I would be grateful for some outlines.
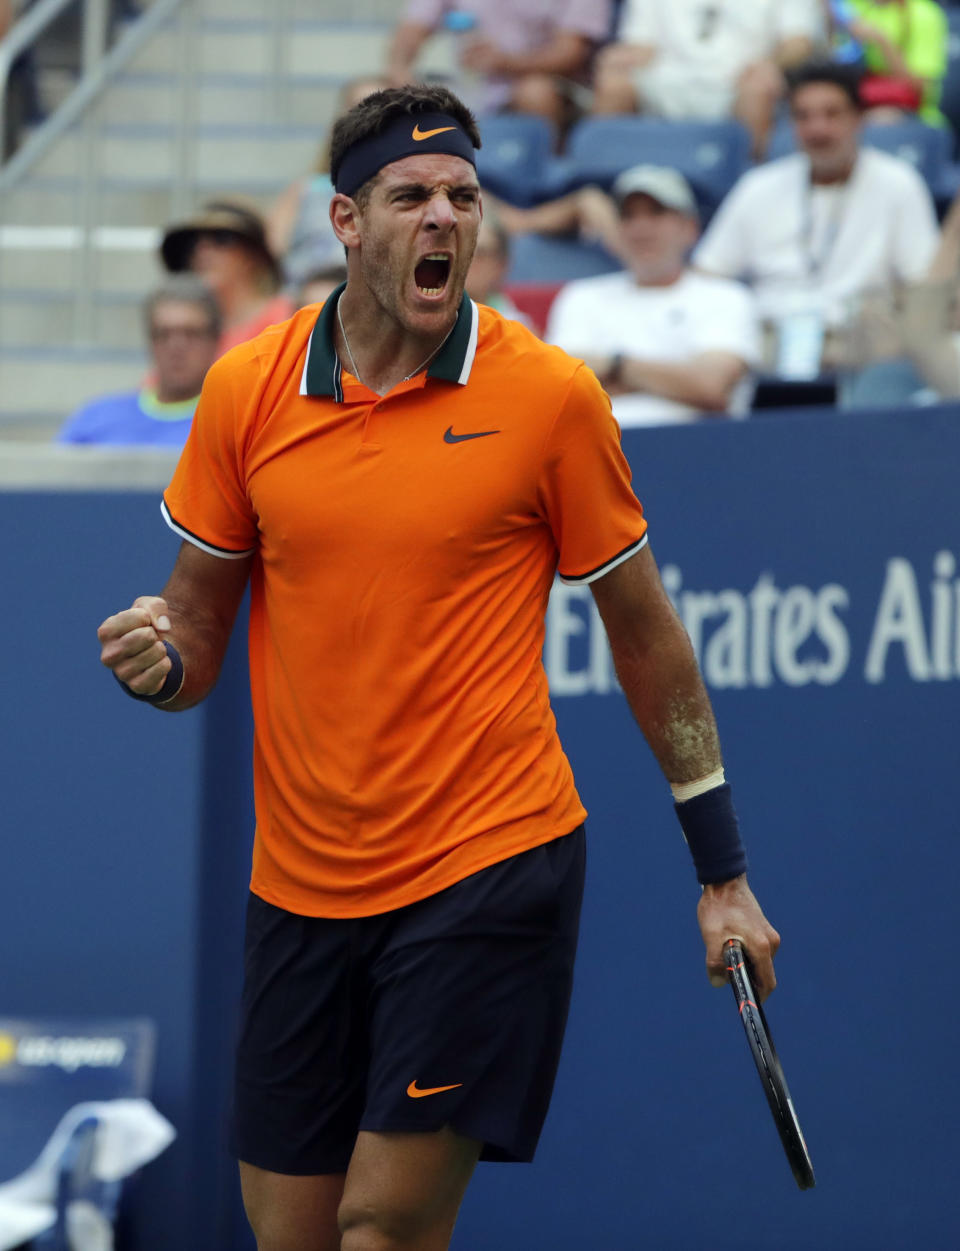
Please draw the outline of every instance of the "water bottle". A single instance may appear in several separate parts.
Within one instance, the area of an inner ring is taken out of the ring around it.
[[[824,317],[819,309],[797,307],[779,318],[777,324],[777,345],[776,374],[782,379],[796,381],[808,381],[816,379],[820,374],[825,335]]]
[[[848,28],[858,15],[848,0],[830,0],[829,9],[833,27],[830,53],[833,60],[841,64],[860,65],[864,60],[864,49],[850,34]]]

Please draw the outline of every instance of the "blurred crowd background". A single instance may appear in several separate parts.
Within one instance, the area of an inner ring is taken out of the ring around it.
[[[303,305],[321,302],[345,277],[343,250],[330,229],[327,137],[333,118],[374,89],[422,79],[448,81],[477,112],[485,145],[477,157],[486,215],[468,285],[469,293],[588,362],[605,385],[622,426],[751,417],[798,405],[832,405],[839,411],[934,403],[960,396],[960,321],[956,300],[960,254],[960,6],[927,0],[360,0],[349,15],[320,0],[0,0],[0,61],[4,162],[0,169],[0,436],[67,441],[178,446],[186,436],[205,371],[217,356]]]

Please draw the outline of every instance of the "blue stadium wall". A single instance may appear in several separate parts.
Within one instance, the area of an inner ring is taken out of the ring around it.
[[[750,422],[626,433],[624,440],[665,580],[692,635],[711,689],[753,865],[752,884],[784,939],[769,1015],[818,1172],[817,1190],[799,1193],[782,1154],[728,993],[708,988],[695,919],[697,889],[665,788],[617,689],[589,591],[558,587],[551,607],[546,654],[558,722],[590,814],[589,880],[576,994],[554,1105],[533,1167],[480,1166],[453,1243],[457,1251],[722,1250],[750,1245],[769,1251],[952,1251],[960,1242],[956,1179],[958,1013],[956,990],[960,653],[960,410],[943,408],[905,414],[760,416]],[[252,818],[248,793],[249,718],[239,635],[216,693],[201,710],[169,718],[124,699],[98,664],[94,629],[104,615],[161,586],[176,551],[151,494],[1,493],[3,596],[0,630],[4,656],[0,1015],[149,1014],[160,1026],[155,1102],[180,1130],[177,1143],[139,1177],[129,1204],[126,1245],[139,1251],[248,1248],[223,1130]]]

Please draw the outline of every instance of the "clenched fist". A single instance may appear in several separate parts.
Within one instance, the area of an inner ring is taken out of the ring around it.
[[[171,628],[166,602],[158,596],[144,596],[136,599],[132,607],[108,618],[100,625],[97,632],[101,647],[101,662],[109,669],[137,695],[152,695],[159,691],[171,669],[171,662],[162,638]]]

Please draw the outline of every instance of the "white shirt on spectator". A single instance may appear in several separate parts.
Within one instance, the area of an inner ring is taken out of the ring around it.
[[[782,40],[802,36],[816,42],[823,39],[823,19],[819,0],[624,0],[617,36],[619,42],[654,46],[658,50],[654,61],[636,72],[637,85],[649,110],[673,119],[720,118],[728,115],[733,104],[737,79],[747,66],[771,56]]]
[[[742,284],[686,270],[678,281],[668,286],[641,286],[628,271],[571,281],[561,289],[551,308],[545,338],[575,356],[622,354],[627,357],[678,363],[711,351],[729,352],[754,369],[762,354],[752,296]],[[688,421],[700,415],[694,407],[653,394],[634,393],[613,397],[613,413],[623,427]],[[731,416],[744,416],[749,411],[753,382],[746,376],[735,388],[730,407]]]
[[[727,196],[694,252],[694,264],[703,272],[747,281],[754,291],[761,318],[773,320],[800,311],[817,311],[828,326],[842,325],[854,311],[859,294],[919,278],[927,271],[937,245],[938,231],[933,202],[924,180],[909,163],[875,149],[863,148],[846,185],[812,187],[808,156],[799,152],[745,173]]]

